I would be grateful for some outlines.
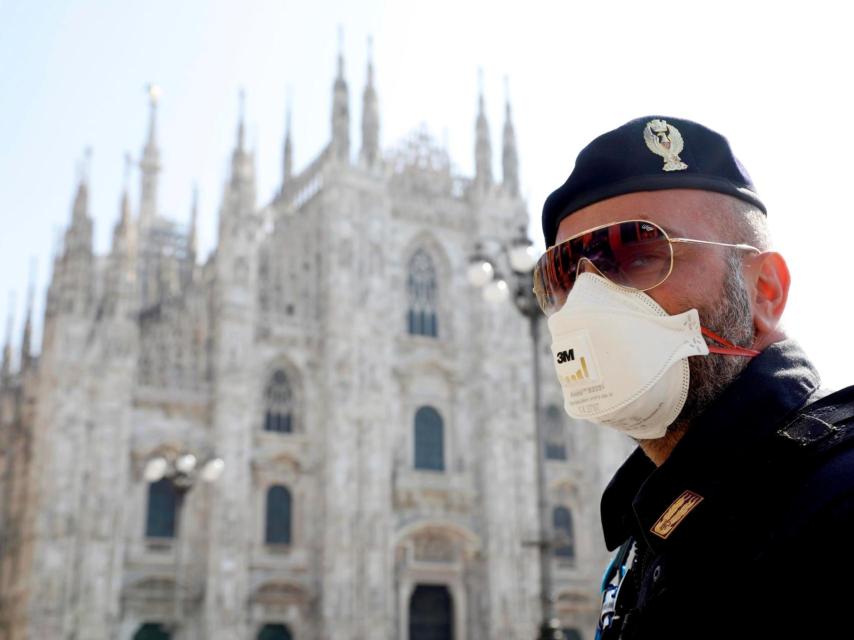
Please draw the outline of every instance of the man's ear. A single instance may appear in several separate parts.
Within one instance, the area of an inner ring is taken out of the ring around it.
[[[786,305],[790,284],[790,274],[784,258],[778,253],[769,251],[749,258],[746,273],[749,289],[752,295],[751,304],[756,334],[756,343],[763,347],[777,339],[772,336],[779,332],[780,320]]]

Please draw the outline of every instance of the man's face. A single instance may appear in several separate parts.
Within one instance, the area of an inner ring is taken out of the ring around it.
[[[741,273],[741,257],[726,248],[704,245],[674,243],[674,268],[665,282],[646,292],[671,316],[696,307],[702,325],[741,346],[751,347],[754,335],[750,296]],[[574,213],[560,222],[556,239],[557,243],[597,226],[632,219],[647,219],[659,225],[671,236],[726,242],[738,242],[733,238],[723,237],[721,219],[732,214],[726,196],[698,190],[665,190],[627,194],[596,203]],[[714,355],[689,358],[691,381],[688,399],[676,424],[690,422],[718,395],[747,364],[746,358]]]

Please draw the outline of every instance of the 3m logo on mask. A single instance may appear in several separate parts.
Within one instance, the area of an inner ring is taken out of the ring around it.
[[[556,356],[556,360],[558,364],[562,364],[571,361],[575,359],[574,353],[574,349],[569,349],[557,352]]]
[[[596,366],[587,332],[579,331],[560,337],[552,346],[556,372],[561,383],[566,386],[575,386],[581,383],[593,383],[598,377]]]

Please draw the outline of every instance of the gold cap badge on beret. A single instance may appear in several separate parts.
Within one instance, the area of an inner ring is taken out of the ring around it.
[[[681,161],[679,155],[684,147],[684,142],[681,134],[677,128],[660,119],[654,119],[646,123],[643,132],[645,143],[650,150],[664,159],[663,171],[680,171],[688,168],[688,165]]]

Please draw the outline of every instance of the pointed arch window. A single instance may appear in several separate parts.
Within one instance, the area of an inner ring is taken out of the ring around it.
[[[149,538],[174,538],[176,533],[176,515],[178,502],[176,489],[171,480],[164,478],[148,485],[148,498],[145,535]]]
[[[294,398],[291,384],[285,371],[278,368],[271,376],[265,390],[265,408],[264,430],[282,433],[292,433],[294,429]]]
[[[408,265],[407,290],[408,296],[408,331],[410,335],[419,335],[431,337],[438,337],[437,314],[437,283],[436,270],[432,259],[425,249],[418,249],[412,256]]]
[[[291,493],[285,486],[275,485],[268,490],[266,499],[265,544],[291,544],[291,510],[292,504]]]
[[[557,405],[549,404],[543,412],[545,447],[545,456],[547,460],[567,460],[567,451],[565,425],[563,417],[563,413]]]
[[[441,415],[433,407],[425,406],[418,409],[415,415],[414,432],[414,441],[415,449],[414,464],[415,468],[421,470],[444,471],[445,467],[444,460],[444,427]]]
[[[575,546],[573,520],[571,511],[562,505],[553,509],[554,549],[554,555],[561,560],[572,562],[575,558]]]

